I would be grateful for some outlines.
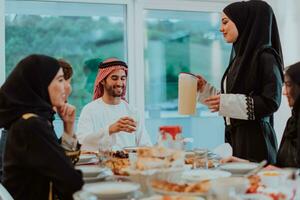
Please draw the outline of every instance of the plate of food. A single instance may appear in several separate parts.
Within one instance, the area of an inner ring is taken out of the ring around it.
[[[151,183],[151,187],[153,191],[159,194],[166,195],[174,195],[193,196],[206,196],[211,187],[211,185],[210,181],[202,181],[194,183],[178,182],[171,182],[163,180],[153,180]]]

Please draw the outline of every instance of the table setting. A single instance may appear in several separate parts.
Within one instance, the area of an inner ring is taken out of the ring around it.
[[[82,171],[85,184],[82,189],[74,194],[74,200],[128,199],[130,200],[137,199],[153,200],[158,199],[170,200],[175,199],[198,199],[215,200],[220,199],[224,200],[229,199],[243,200],[254,199],[268,199],[272,200],[295,199],[296,191],[295,182],[290,179],[292,171],[276,168],[272,169],[264,168],[265,162],[261,163],[245,162],[223,163],[219,162],[222,156],[230,154],[231,150],[227,150],[227,144],[220,148],[223,155],[219,155],[212,151],[207,150],[204,157],[197,155],[199,148],[191,151],[174,150],[159,146],[147,147],[127,147],[122,150],[112,152],[105,154],[106,159],[100,157],[105,155],[96,153],[91,156],[81,155],[77,166],[75,168]],[[96,158],[97,162],[90,162]],[[289,186],[282,187],[282,183]],[[208,165],[209,161],[214,165]]]

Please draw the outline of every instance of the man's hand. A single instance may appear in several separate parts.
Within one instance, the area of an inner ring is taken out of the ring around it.
[[[123,117],[118,120],[118,121],[111,125],[110,124],[109,130],[109,134],[111,135],[118,132],[122,131],[126,132],[131,133],[135,131],[136,131],[136,123],[132,118],[128,117]]]
[[[207,82],[202,76],[198,75],[197,76],[198,80],[197,87],[197,91],[203,92],[205,87],[207,83]]]
[[[205,99],[204,101],[207,106],[208,106],[212,113],[213,112],[218,112],[220,108],[220,95],[214,95],[216,96],[211,96]]]
[[[73,105],[69,104],[66,103],[65,105],[59,108],[57,108],[57,112],[59,116],[60,116],[63,121],[64,125],[64,132],[70,135],[73,135],[73,131],[75,119],[76,113],[76,109]]]

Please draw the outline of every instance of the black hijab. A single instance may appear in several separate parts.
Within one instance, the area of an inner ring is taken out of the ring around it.
[[[227,73],[227,92],[245,93],[250,92],[256,87],[254,83],[258,82],[252,77],[256,77],[258,70],[258,57],[262,52],[267,51],[274,55],[280,67],[280,71],[282,72],[282,80],[283,78],[283,62],[281,46],[278,29],[275,16],[271,7],[266,2],[258,0],[236,2],[229,5],[222,10],[236,25],[239,34],[237,40],[233,45],[228,72]]]
[[[47,119],[51,121],[53,120],[54,112],[51,103],[48,91],[48,87],[60,68],[59,64],[57,60],[51,57],[43,55],[30,55],[19,62],[0,89],[0,128],[3,127],[8,129],[14,121],[18,119],[25,113],[34,113]]]
[[[294,98],[295,102],[293,106],[293,114],[298,114],[300,110],[300,96],[299,92],[300,86],[300,62],[298,62],[294,64],[289,66],[286,71],[285,73],[289,76],[295,86],[299,88],[295,89],[297,88],[293,88],[294,92],[295,97],[294,95],[292,98]]]

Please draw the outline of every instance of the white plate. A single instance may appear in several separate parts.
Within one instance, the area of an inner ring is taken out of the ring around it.
[[[238,198],[241,200],[273,200],[272,198],[262,194],[245,194],[243,195],[238,195]]]
[[[84,177],[96,177],[98,175],[102,172],[106,171],[108,169],[102,168],[98,166],[82,165],[84,166],[76,166],[75,168],[82,171]]]
[[[226,163],[219,166],[219,168],[223,170],[228,171],[234,174],[245,174],[257,167],[258,165],[257,163],[247,162],[234,162],[230,163]]]
[[[168,191],[160,189],[159,189],[152,187],[152,189],[155,193],[163,195],[172,196],[185,196],[190,197],[201,196],[205,196],[208,194],[205,192],[202,193],[198,192],[182,192]]]
[[[96,176],[94,177],[83,177],[84,182],[87,183],[93,183],[98,182],[103,180],[110,175],[106,173],[101,173]]]
[[[138,190],[139,190],[140,186],[140,185],[136,183],[126,182],[102,182],[98,183],[93,183],[84,185],[83,190],[94,194],[103,199],[116,199],[125,198]]]
[[[181,196],[168,196],[168,199],[173,200],[204,200],[204,198],[200,197],[185,196],[179,195]],[[141,199],[142,200],[162,200],[166,199],[162,196],[160,195],[157,195],[153,196]]]
[[[182,178],[188,181],[196,181],[211,180],[224,177],[230,177],[232,174],[230,172],[218,170],[202,169],[195,169],[197,170],[192,170],[186,171],[183,173]]]
[[[84,155],[80,155],[79,160],[79,162],[87,162],[94,158],[96,158],[96,155],[90,154],[82,154]]]

